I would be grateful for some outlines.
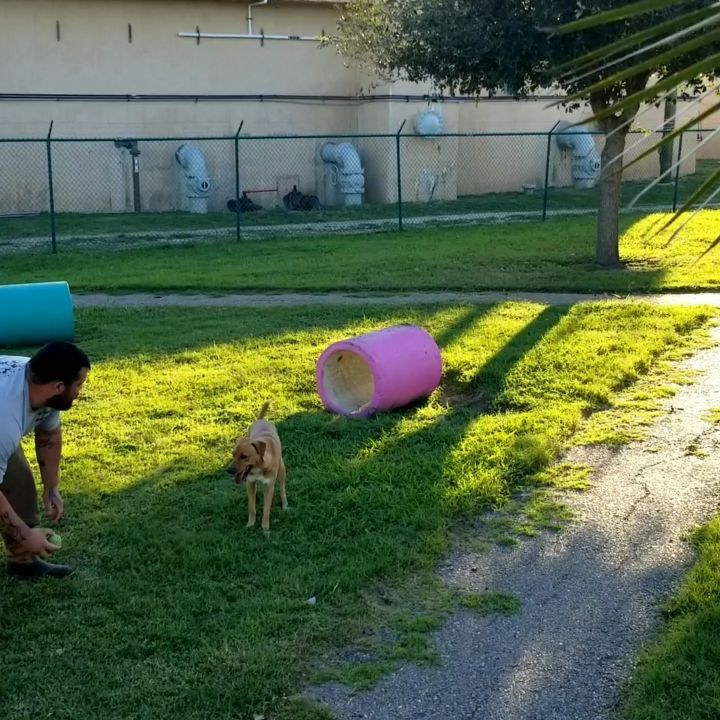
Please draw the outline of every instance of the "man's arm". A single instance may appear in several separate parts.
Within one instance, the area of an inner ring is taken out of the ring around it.
[[[58,491],[62,442],[62,434],[61,425],[54,429],[49,431],[36,428],[35,433],[35,449],[44,491],[43,495],[46,511],[53,521],[59,521],[63,514],[63,504]]]
[[[12,540],[22,543],[27,534],[29,528],[19,517],[15,512],[2,491],[0,485],[0,533]]]
[[[40,528],[31,528],[24,523],[14,511],[1,489],[0,490],[0,534],[10,542],[15,542],[33,554],[47,557],[59,547],[48,542],[46,534]]]
[[[46,490],[53,490],[57,489],[59,482],[59,473],[62,445],[62,434],[61,427],[57,427],[56,429],[49,431],[42,430],[38,428],[35,431],[35,443],[36,455],[43,485]]]

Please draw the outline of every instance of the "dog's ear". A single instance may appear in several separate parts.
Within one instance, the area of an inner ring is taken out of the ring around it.
[[[260,457],[262,462],[266,448],[266,443],[263,441],[256,441],[252,443],[252,447],[253,446]]]

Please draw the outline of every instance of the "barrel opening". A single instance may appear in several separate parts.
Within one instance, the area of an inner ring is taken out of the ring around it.
[[[375,383],[373,374],[366,360],[359,355],[343,348],[329,354],[325,360],[322,370],[322,381],[324,390],[329,400],[344,414],[352,414],[364,410],[374,397],[375,389]]]

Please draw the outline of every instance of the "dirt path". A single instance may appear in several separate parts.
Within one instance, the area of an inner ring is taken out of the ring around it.
[[[566,497],[577,519],[561,534],[545,534],[514,549],[497,548],[482,554],[461,550],[450,557],[440,571],[449,584],[472,592],[499,591],[513,593],[522,601],[522,612],[513,617],[480,617],[468,611],[452,615],[434,636],[443,661],[440,667],[427,669],[409,665],[384,680],[371,692],[352,694],[339,684],[313,688],[307,694],[327,704],[342,720],[603,720],[613,716],[622,682],[630,675],[639,648],[655,637],[660,625],[659,607],[663,599],[674,592],[693,559],[691,547],[683,538],[689,528],[710,518],[717,510],[720,487],[720,431],[702,418],[708,410],[720,407],[720,346],[698,352],[685,366],[703,372],[696,384],[682,388],[667,404],[668,413],[653,426],[649,439],[617,450],[580,448],[571,452],[567,459],[589,463],[594,468],[592,490]],[[713,330],[714,340],[720,342],[720,329]]]
[[[73,303],[76,308],[95,307],[101,308],[128,307],[271,307],[318,305],[396,306],[443,303],[492,304],[505,301],[526,301],[552,305],[565,305],[602,300],[627,300],[628,296],[600,294],[525,292],[429,292],[395,293],[391,295],[373,294],[366,295],[336,292],[326,293],[220,294],[214,295],[198,294],[148,293],[110,294],[91,293],[73,295]],[[634,296],[633,300],[680,306],[701,305],[720,306],[720,293],[694,293],[690,294],[663,294]]]

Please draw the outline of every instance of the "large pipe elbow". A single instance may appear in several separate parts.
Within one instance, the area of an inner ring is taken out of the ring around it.
[[[363,172],[360,157],[354,146],[350,143],[345,142],[339,143],[327,142],[321,148],[321,158],[326,162],[336,164],[342,173],[349,174],[358,174]]]
[[[197,145],[189,144],[182,144],[177,149],[175,153],[176,160],[182,167],[185,173],[186,182],[186,186],[188,197],[197,197],[204,198],[208,196],[210,189],[211,182],[207,169],[205,158],[201,150]]]
[[[323,144],[320,150],[320,155],[323,161],[337,169],[337,183],[340,193],[344,196],[344,204],[360,204],[365,188],[365,179],[364,172],[358,151],[351,143],[345,142],[338,143],[328,142]]]
[[[574,153],[573,166],[573,179],[577,187],[591,187],[599,175],[601,163],[593,135],[584,127],[561,123],[555,135],[558,147],[563,150],[570,150]]]

